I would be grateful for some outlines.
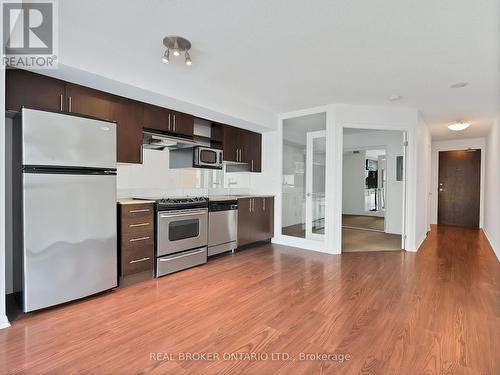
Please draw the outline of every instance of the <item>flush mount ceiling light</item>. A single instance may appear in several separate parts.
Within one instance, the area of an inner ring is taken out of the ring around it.
[[[454,89],[461,88],[462,88],[468,85],[468,82],[460,82],[450,85],[450,88]]]
[[[391,101],[397,101],[402,99],[402,96],[400,95],[395,95],[397,94],[393,95],[392,95],[388,97],[388,100]]]
[[[169,54],[171,50],[173,55],[177,57],[184,53],[185,57],[185,64],[189,66],[192,65],[192,61],[190,57],[189,51],[191,47],[191,42],[183,37],[177,36],[168,36],[163,39],[163,43],[166,48],[164,55],[162,57],[162,61],[166,63],[170,62]]]
[[[461,131],[469,127],[470,125],[470,123],[466,123],[461,121],[457,121],[457,122],[448,125],[448,127],[449,129],[455,131]]]

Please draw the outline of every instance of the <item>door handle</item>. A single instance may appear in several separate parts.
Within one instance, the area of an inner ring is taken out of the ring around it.
[[[149,257],[145,257],[140,259],[130,261],[129,264],[132,264],[145,261],[150,259]]]
[[[73,97],[69,96],[68,101],[68,111],[71,112],[72,112],[72,98]]]
[[[63,94],[60,94],[60,109],[62,112],[63,108]]]
[[[236,149],[236,161],[238,161],[238,149]]]
[[[266,200],[267,199],[263,198],[263,211],[267,210],[266,209],[266,203],[265,205]]]
[[[206,212],[195,212],[191,213],[175,214],[168,215],[166,214],[163,215],[160,215],[160,218],[173,218],[189,216],[197,216],[206,215]]]
[[[147,209],[138,209],[134,210],[130,210],[129,213],[137,213],[144,212],[148,212],[151,210]]]
[[[171,128],[171,115],[169,112],[168,117],[168,129],[170,132]]]
[[[254,167],[254,161],[252,158],[251,163],[251,170],[253,173]]]
[[[174,113],[173,118],[173,130],[175,133],[176,129],[176,116]]]
[[[129,227],[135,227],[148,226],[149,224],[149,222],[145,222],[147,223],[131,224],[130,223]]]
[[[150,239],[150,237],[149,236],[145,236],[145,237],[134,238],[129,240],[129,242],[133,242],[142,241]]]

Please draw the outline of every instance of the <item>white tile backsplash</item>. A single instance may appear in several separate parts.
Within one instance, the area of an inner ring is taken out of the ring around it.
[[[169,169],[169,151],[162,151],[143,149],[143,164],[119,164],[117,168],[117,192],[118,198],[139,197],[182,196],[201,196],[235,194],[250,194],[251,178],[250,173],[227,173],[223,170],[199,169],[192,168],[182,169]]]

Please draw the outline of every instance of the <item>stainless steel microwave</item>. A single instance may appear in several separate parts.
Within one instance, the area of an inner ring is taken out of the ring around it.
[[[218,169],[222,169],[223,165],[223,152],[222,150],[205,147],[199,146],[194,148],[194,152],[193,167],[201,167]]]

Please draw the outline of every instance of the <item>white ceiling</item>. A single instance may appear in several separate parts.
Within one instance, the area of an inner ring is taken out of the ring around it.
[[[174,0],[170,1],[154,0],[65,0],[60,2],[60,63],[210,108],[248,117],[252,113],[279,113],[331,103],[370,104],[419,108],[436,138],[483,135],[498,110],[499,66],[499,35],[500,13],[499,0],[316,0],[312,2],[300,0]],[[188,38],[193,42],[192,54],[193,66],[185,67],[181,58],[166,66],[161,61],[163,36],[175,33]],[[468,133],[449,133],[445,124],[457,119],[474,123]],[[463,81],[470,82],[466,88],[450,89],[449,85]],[[393,94],[402,95],[402,100],[392,103],[386,99]]]

